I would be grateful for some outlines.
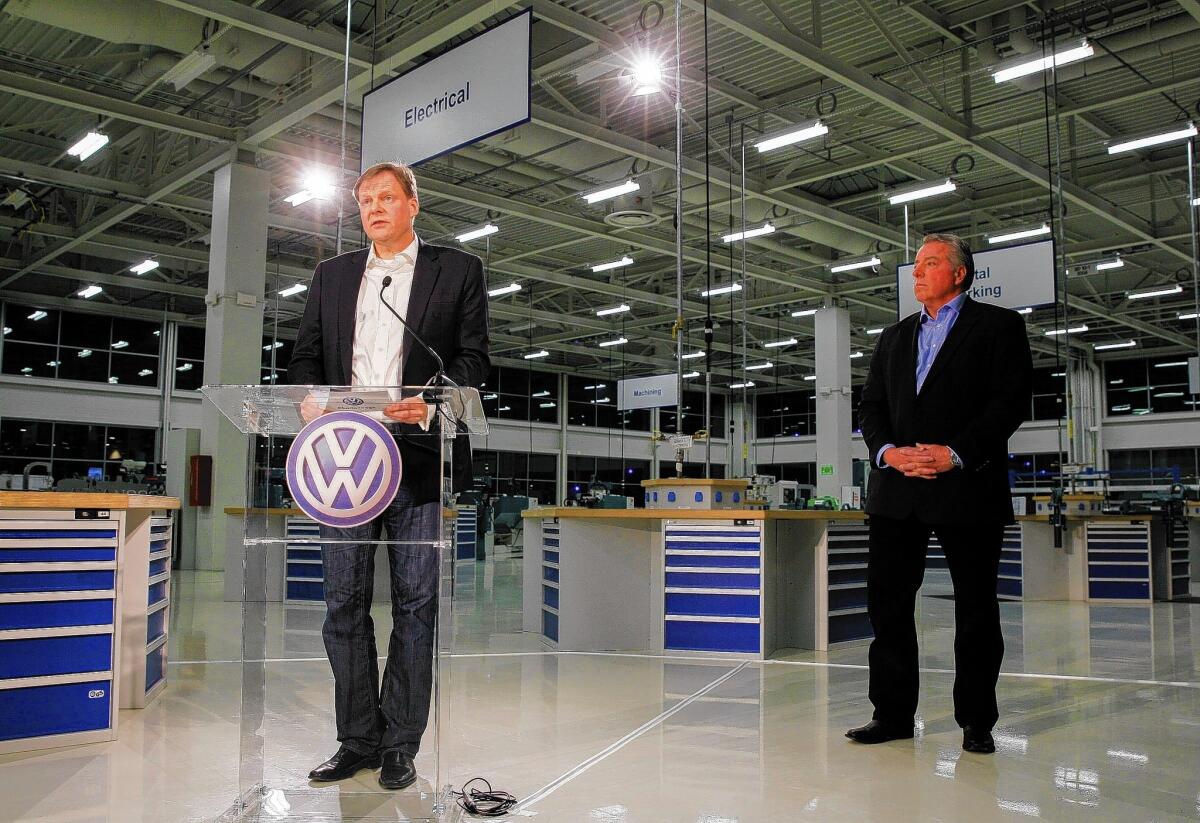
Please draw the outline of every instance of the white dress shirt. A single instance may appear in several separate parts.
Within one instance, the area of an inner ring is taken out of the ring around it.
[[[379,258],[372,244],[358,294],[352,358],[352,386],[399,386],[402,379],[404,328],[381,301],[380,294],[384,278],[391,275],[392,281],[384,293],[388,302],[402,318],[406,320],[418,249],[418,241],[414,234],[411,244],[389,261]]]

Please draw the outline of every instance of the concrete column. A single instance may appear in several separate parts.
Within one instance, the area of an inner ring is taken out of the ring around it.
[[[270,174],[241,159],[215,172],[206,323],[204,384],[259,385],[266,267],[267,224],[270,186]],[[240,432],[207,401],[202,410],[201,453],[213,456],[213,505],[198,509],[196,569],[225,570],[227,548],[241,570],[241,519],[223,514],[226,506],[243,506],[246,502],[248,437]]]
[[[820,309],[815,318],[816,397],[817,475],[816,491],[818,495],[829,495],[841,499],[841,485],[852,485],[850,329],[849,311],[839,305]]]

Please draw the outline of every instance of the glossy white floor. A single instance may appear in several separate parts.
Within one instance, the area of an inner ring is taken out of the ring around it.
[[[1036,817],[1052,820],[1170,820],[1200,818],[1200,605],[1108,606],[1056,603],[1002,605],[1007,652],[999,692],[1002,713],[995,757],[964,754],[951,712],[952,602],[929,596],[920,601],[924,678],[918,739],[866,748],[849,743],[841,734],[868,717],[866,647],[861,644],[824,655],[796,650],[766,664],[632,655],[554,654],[520,631],[520,560],[501,560],[460,569],[457,649],[450,692],[455,726],[446,745],[458,780],[478,774],[525,800],[524,810],[541,821],[738,823],[800,820],[995,820]],[[174,581],[170,686],[153,708],[123,713],[116,743],[0,758],[0,820],[160,822],[212,820],[231,806],[238,793],[241,664],[239,611],[220,600],[220,579],[212,573],[183,573]],[[407,820],[415,814],[433,767],[425,751],[417,761],[425,781],[402,793],[381,793],[371,772],[326,788],[309,787],[305,772],[336,748],[331,721],[331,680],[321,645],[319,608],[277,605],[267,613],[263,760],[270,785],[279,786],[260,816],[264,820]],[[381,636],[389,625],[380,608]]]

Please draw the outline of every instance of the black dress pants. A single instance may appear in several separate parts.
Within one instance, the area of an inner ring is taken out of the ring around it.
[[[868,610],[875,636],[869,650],[870,694],[875,720],[904,728],[912,725],[918,703],[919,685],[918,646],[914,615],[916,595],[924,576],[927,545],[931,533],[937,534],[948,563],[955,592],[955,677],[953,693],[955,719],[959,725],[991,729],[998,718],[995,690],[1004,650],[997,597],[998,568],[1004,524],[926,524],[914,518],[900,520],[872,515],[869,520]]]

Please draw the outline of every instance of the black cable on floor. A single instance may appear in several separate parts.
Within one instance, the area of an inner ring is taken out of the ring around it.
[[[480,777],[475,777],[465,783],[461,792],[454,792],[459,806],[471,815],[483,817],[498,817],[506,815],[516,806],[517,800],[513,795],[507,792],[493,789],[489,781]],[[477,782],[482,783],[487,789],[470,788],[471,784]]]

